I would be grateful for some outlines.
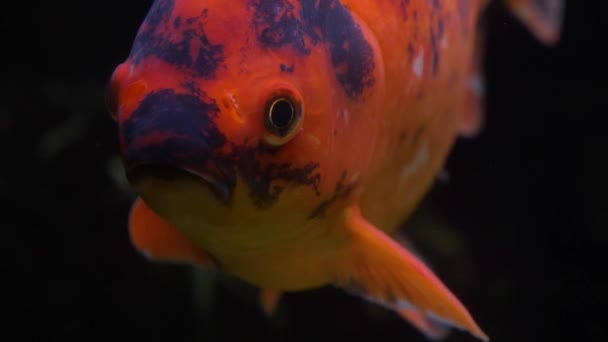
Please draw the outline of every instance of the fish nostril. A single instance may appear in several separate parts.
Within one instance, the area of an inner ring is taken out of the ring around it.
[[[243,116],[240,110],[239,104],[237,99],[233,94],[228,91],[224,91],[225,96],[222,100],[222,105],[226,111],[232,114],[231,116],[235,122],[239,123],[243,123]]]

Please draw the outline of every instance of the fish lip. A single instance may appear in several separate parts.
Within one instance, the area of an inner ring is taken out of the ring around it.
[[[126,170],[126,175],[129,182],[134,185],[138,182],[145,178],[154,178],[166,180],[187,179],[195,180],[205,184],[211,190],[218,200],[225,203],[229,201],[234,186],[234,182],[226,172],[221,172],[226,169],[219,167],[210,167],[203,170],[198,168],[175,166],[166,164],[148,163],[140,163],[129,166]]]
[[[231,190],[230,183],[223,179],[221,175],[211,174],[212,173],[201,172],[191,168],[184,167],[183,170],[188,173],[192,175],[197,177],[205,182],[212,187],[213,191],[218,198],[223,202],[227,202],[231,194]]]

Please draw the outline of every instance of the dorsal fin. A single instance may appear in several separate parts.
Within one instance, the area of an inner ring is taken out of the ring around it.
[[[464,102],[459,117],[459,132],[461,136],[470,138],[478,135],[483,128],[484,120],[485,81],[483,73],[481,72],[482,62],[482,56],[484,51],[486,36],[485,31],[480,30],[475,45],[472,62],[470,66],[467,77]]]
[[[560,40],[565,4],[565,0],[502,0],[505,5],[532,33],[542,43],[550,46],[555,44]],[[458,129],[461,136],[466,137],[474,137],[482,130],[484,115],[484,96],[485,90],[483,73],[480,72],[486,37],[484,29],[479,30],[471,67],[469,71],[465,98],[463,106],[459,116],[459,125]],[[487,5],[488,0],[483,4]]]
[[[534,35],[538,39],[545,44],[550,45],[556,44],[560,38],[564,12],[565,0],[504,0],[505,4],[514,14]]]

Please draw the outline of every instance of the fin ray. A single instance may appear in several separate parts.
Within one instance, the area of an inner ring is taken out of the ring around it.
[[[346,253],[343,267],[337,267],[336,276],[336,285],[345,289],[358,292],[370,300],[396,310],[414,310],[435,321],[445,322],[451,326],[466,330],[483,341],[487,341],[488,337],[479,327],[465,307],[425,264],[419,260],[410,252],[365,220],[361,215],[357,206],[346,209],[344,220],[345,227],[352,235],[352,241]]]
[[[417,310],[413,309],[399,309],[398,312],[400,316],[409,322],[420,331],[428,338],[432,340],[440,340],[445,339],[448,335],[450,331],[450,325],[443,323],[432,318]]]

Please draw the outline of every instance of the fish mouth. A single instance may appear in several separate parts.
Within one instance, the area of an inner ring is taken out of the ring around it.
[[[146,164],[138,164],[130,166],[126,171],[126,175],[129,182],[134,185],[145,178],[154,178],[169,181],[188,180],[203,183],[208,187],[218,200],[222,202],[228,202],[231,196],[235,181],[233,177],[227,172],[225,168],[217,167],[210,167],[203,170],[191,167],[178,167],[170,165],[145,163]]]

